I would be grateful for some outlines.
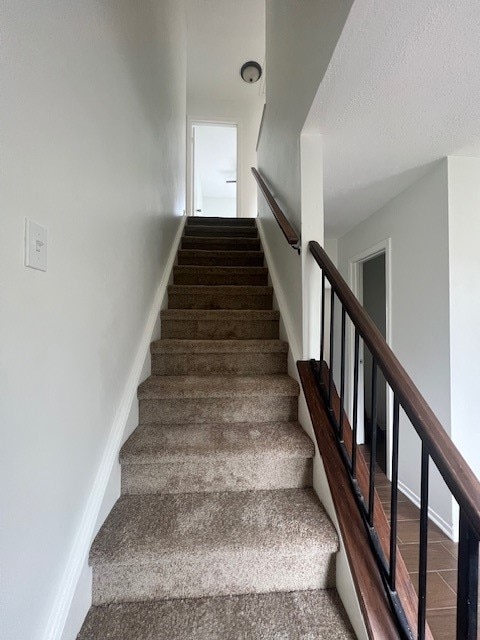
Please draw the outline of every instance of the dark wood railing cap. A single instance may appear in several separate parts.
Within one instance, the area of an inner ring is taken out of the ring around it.
[[[449,489],[467,518],[476,535],[480,538],[480,482],[450,438],[428,404],[391,349],[378,329],[364,309],[323,248],[315,241],[309,241],[310,252],[325,275],[381,370],[400,403],[441,474]]]
[[[477,624],[478,542],[480,538],[480,482],[456,447],[424,398],[386,342],[384,338],[322,247],[315,241],[309,241],[309,250],[322,271],[324,285],[327,278],[342,305],[343,322],[347,313],[356,329],[355,340],[360,336],[371,353],[377,366],[381,369],[387,382],[395,395],[395,407],[399,403],[421,439],[426,462],[431,457],[460,508],[460,523],[464,525],[464,534],[460,541],[459,592],[457,607],[457,638],[475,637]],[[291,225],[259,172],[252,166],[252,172],[287,242],[300,252],[299,237]],[[407,601],[409,614],[406,621],[407,629],[416,629],[415,617],[418,617],[418,624],[424,625],[425,601],[422,609],[414,610],[418,616],[412,616],[411,597],[414,593],[410,580],[403,580],[407,588]],[[306,362],[298,365],[303,384],[311,386],[310,365]],[[317,406],[312,400],[313,394],[306,394],[310,411]],[[467,571],[461,576],[460,566],[463,558]],[[425,575],[426,568],[420,560],[420,575]],[[397,630],[404,625],[397,615]],[[402,615],[406,615],[406,610],[401,608],[406,602],[399,603]],[[432,638],[427,625],[425,638]],[[400,556],[400,567],[407,571]],[[470,552],[464,545],[470,545],[474,552]],[[369,506],[376,503],[370,496]],[[370,492],[374,492],[374,484],[370,484]],[[343,417],[343,405],[340,405],[340,412]],[[317,441],[318,434],[313,420]],[[425,508],[424,515],[428,518],[428,512]],[[413,637],[409,630],[406,637]],[[396,539],[393,531],[389,535]]]
[[[299,250],[300,239],[297,233],[288,220],[273,196],[271,192],[258,170],[252,167],[251,170],[278,224],[288,243],[295,249]]]

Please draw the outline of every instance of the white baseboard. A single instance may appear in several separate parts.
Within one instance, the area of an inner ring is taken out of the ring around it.
[[[429,507],[428,511],[429,519],[441,529],[451,540],[455,540],[455,531],[453,526],[445,521],[436,511]],[[398,485],[399,490],[416,506],[420,509],[421,499],[403,483],[399,480]]]
[[[272,283],[282,322],[284,326],[291,353],[294,361],[302,360],[302,350],[294,330],[294,325],[285,294],[283,290],[282,285],[275,267],[272,255],[263,228],[263,223],[261,218],[257,218],[257,226],[269,273]],[[301,286],[301,281],[298,285]],[[291,251],[290,247],[287,248]]]
[[[76,593],[78,583],[82,576],[94,534],[96,525],[113,468],[119,453],[132,404],[135,400],[138,386],[159,312],[166,294],[169,280],[186,220],[185,215],[180,221],[165,268],[163,275],[157,289],[151,308],[123,394],[119,407],[116,413],[100,465],[76,536],[65,569],[42,640],[60,640]]]

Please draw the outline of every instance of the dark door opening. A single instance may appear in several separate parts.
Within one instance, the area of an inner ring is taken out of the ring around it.
[[[386,273],[385,252],[361,263],[362,273],[363,305],[385,339],[386,335]],[[386,463],[387,441],[386,435],[387,423],[387,395],[386,382],[382,373],[378,369],[377,386],[377,462],[382,471],[387,472]],[[371,450],[372,430],[372,373],[373,361],[369,350],[365,348],[364,357],[364,411],[365,443]]]

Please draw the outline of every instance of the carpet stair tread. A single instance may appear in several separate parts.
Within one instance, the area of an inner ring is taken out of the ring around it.
[[[188,216],[186,222],[187,226],[203,225],[210,226],[243,226],[256,227],[256,218],[228,218],[224,217],[198,216]]]
[[[297,382],[287,375],[281,374],[273,375],[247,376],[151,376],[138,387],[138,400],[174,398],[226,398],[241,397],[298,396],[299,392],[299,386]]]
[[[263,339],[279,339],[279,312],[271,309],[214,309],[166,309],[161,311],[162,331],[162,337],[172,339],[240,340]]]
[[[234,286],[212,285],[169,285],[168,290],[168,308],[207,309],[271,309],[273,301],[273,288],[266,286],[248,286],[242,285]]]
[[[216,340],[178,339],[160,339],[151,344],[151,354],[186,353],[288,353],[288,344],[280,340]]]
[[[268,271],[265,267],[245,266],[210,266],[188,265],[177,265],[173,267],[174,280],[174,284],[179,285],[197,284],[210,285],[236,286],[240,285],[259,286],[266,286],[268,283]]]
[[[190,425],[144,425],[137,428],[124,445],[120,454],[121,464],[148,464],[160,461],[167,462],[184,461],[210,458],[212,466],[218,458],[269,456],[280,458],[312,458],[314,454],[314,445],[298,423],[245,423]]]
[[[229,237],[258,237],[258,232],[256,227],[246,226],[222,225],[187,225],[184,232],[186,236],[204,236],[213,237],[217,236],[220,237],[224,236]]]
[[[256,320],[279,320],[279,312],[276,310],[212,310],[190,309],[165,309],[161,311],[161,319],[168,319],[177,320],[186,319],[215,320],[219,320],[227,322],[239,319],[247,321]]]
[[[178,252],[178,265],[218,266],[258,266],[262,267],[264,263],[264,252],[258,249],[245,251],[233,251],[214,249],[184,249],[180,248]]]
[[[203,376],[214,375],[259,375],[288,373],[288,344],[279,340],[218,340],[174,339],[164,338],[151,344],[150,350],[151,354],[152,375],[199,375]]]
[[[247,549],[273,553],[279,549],[308,555],[309,550],[329,554],[338,551],[338,539],[334,528],[315,494],[310,489],[292,489],[279,491],[259,491],[161,495],[123,496],[117,501],[92,545],[89,559],[93,566],[112,563],[126,565],[155,563],[162,557],[173,554],[177,558],[202,555],[222,556],[232,550],[245,553]]]
[[[165,600],[154,602],[135,602],[92,607],[81,631],[78,640],[209,640],[264,640],[268,639],[299,640],[354,640],[355,636],[336,590],[330,589],[321,591],[305,591],[199,598]]]
[[[192,248],[210,250],[218,250],[239,251],[260,250],[260,240],[256,238],[219,237],[209,237],[183,236],[181,243],[182,249]]]
[[[202,295],[206,293],[210,294],[227,295],[232,295],[245,296],[249,295],[260,296],[271,296],[273,292],[273,288],[269,286],[230,285],[175,285],[168,285],[168,294]]]

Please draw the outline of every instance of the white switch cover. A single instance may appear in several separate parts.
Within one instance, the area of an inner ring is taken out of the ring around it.
[[[36,223],[26,218],[25,223],[25,266],[43,271],[47,271],[47,229]]]

